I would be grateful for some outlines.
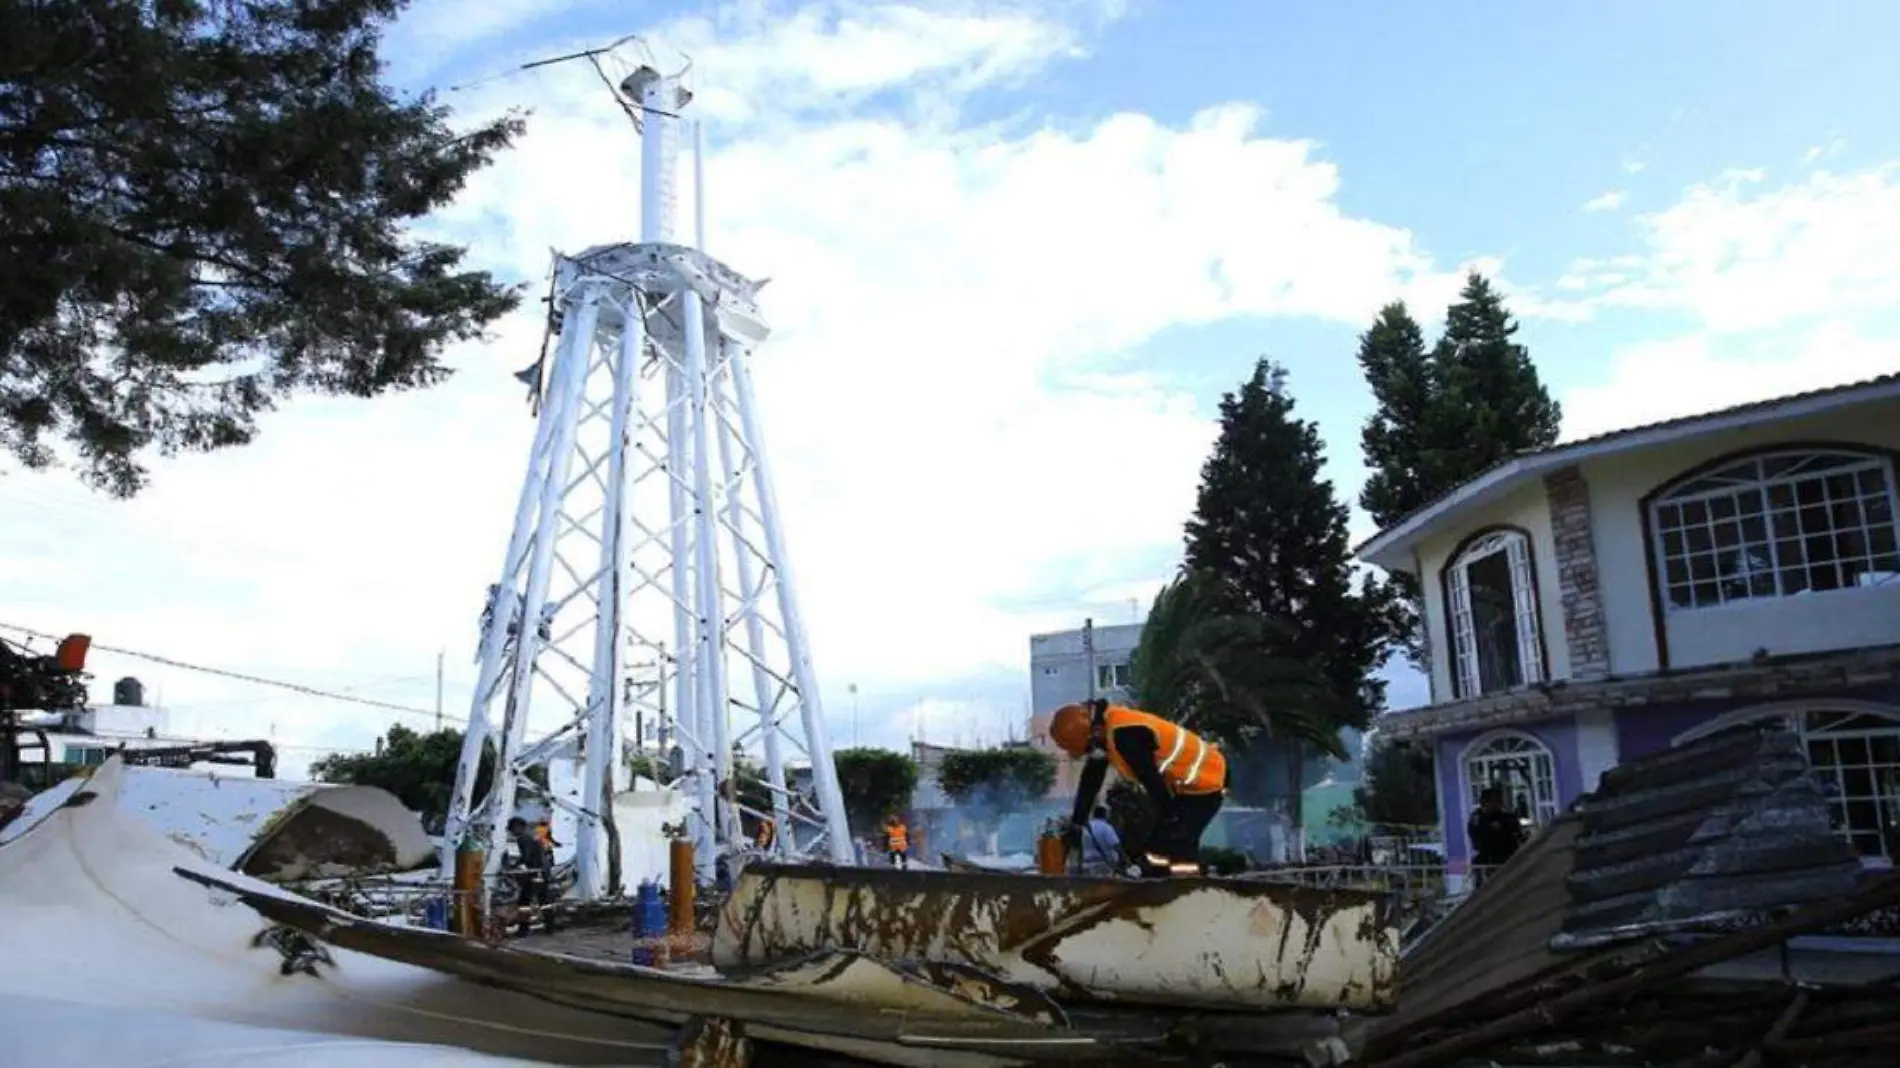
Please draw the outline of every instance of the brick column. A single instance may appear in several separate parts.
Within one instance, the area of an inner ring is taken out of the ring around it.
[[[1572,678],[1580,679],[1603,678],[1610,673],[1609,651],[1599,588],[1599,574],[1594,546],[1589,488],[1578,467],[1570,466],[1546,476],[1545,485],[1551,522],[1561,605]]]

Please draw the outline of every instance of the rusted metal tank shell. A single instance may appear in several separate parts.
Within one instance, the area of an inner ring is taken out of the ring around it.
[[[1382,1011],[1395,999],[1398,936],[1382,895],[1364,891],[1318,890],[1281,884],[1196,878],[1144,881],[995,874],[886,871],[808,866],[754,865],[748,868],[721,911],[713,942],[714,965],[723,968],[760,966],[825,949],[850,949],[887,961],[932,961],[970,965],[1012,982],[1067,998],[1161,1005],[1256,1009],[1292,1008]]]

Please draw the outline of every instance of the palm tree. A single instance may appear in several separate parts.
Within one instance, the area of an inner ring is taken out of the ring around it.
[[[1239,752],[1266,738],[1306,744],[1338,760],[1350,759],[1338,733],[1348,709],[1317,664],[1285,653],[1290,627],[1281,620],[1233,611],[1217,577],[1185,568],[1159,592],[1142,631],[1131,664],[1131,696],[1139,707],[1163,715],[1210,737]],[[1301,789],[1305,747],[1288,745],[1289,821],[1298,841],[1304,816]]]
[[[1230,611],[1217,578],[1185,568],[1158,593],[1142,631],[1131,664],[1131,696],[1139,707],[1168,717],[1238,748],[1262,737],[1306,742],[1340,760],[1350,759],[1337,733],[1341,706],[1320,670],[1310,662],[1283,654],[1288,628],[1278,620]]]

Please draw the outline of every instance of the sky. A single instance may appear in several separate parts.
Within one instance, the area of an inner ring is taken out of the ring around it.
[[[1430,5],[1234,0],[991,0],[703,4],[418,0],[384,41],[390,80],[406,92],[435,91],[464,124],[516,107],[529,111],[527,135],[424,229],[539,294],[551,255],[638,234],[638,139],[592,73],[579,63],[518,73],[519,64],[635,34],[693,59],[694,114],[706,125],[708,249],[747,275],[772,279],[760,298],[775,332],[755,357],[758,394],[822,694],[836,741],[978,743],[1020,734],[1028,712],[1028,636],[1083,621],[1132,622],[1175,566],[1219,400],[1264,355],[1286,364],[1301,414],[1319,422],[1343,500],[1363,483],[1357,434],[1372,405],[1353,360],[1357,337],[1383,302],[1404,298],[1431,332],[1469,269],[1503,286],[1571,437],[1865,377],[1900,367],[1900,119],[1887,43],[1900,36],[1900,6],[1875,0],[1812,6],[1739,0],[1532,5],[1486,0]],[[173,733],[275,739],[292,774],[326,751],[366,747],[392,720],[429,727],[440,653],[447,715],[466,714],[483,593],[499,571],[534,427],[513,372],[533,361],[541,325],[532,299],[487,340],[449,353],[456,376],[433,391],[367,401],[297,399],[267,419],[258,442],[239,451],[155,461],[151,488],[129,503],[92,494],[68,472],[0,471],[0,624],[89,633],[104,645],[419,709],[403,713],[325,700],[116,654],[94,653],[95,695],[132,673],[172,712]],[[1400,668],[1390,687],[1394,707],[1423,702],[1423,681]]]

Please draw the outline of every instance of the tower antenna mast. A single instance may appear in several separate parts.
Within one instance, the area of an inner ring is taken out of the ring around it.
[[[530,67],[586,58],[641,132],[640,240],[555,255],[550,313],[553,350],[520,375],[538,404],[537,428],[501,573],[483,614],[475,692],[443,842],[443,871],[452,872],[454,849],[471,837],[498,867],[519,794],[542,791],[526,773],[546,766],[548,801],[576,847],[576,896],[593,900],[626,892],[612,799],[629,787],[625,729],[637,715],[658,722],[670,712],[683,772],[670,786],[685,801],[699,879],[712,882],[719,860],[750,849],[744,818],[775,820],[771,850],[782,860],[813,856],[848,865],[854,857],[758,416],[749,359],[769,332],[757,305],[758,283],[675,237],[682,113],[692,99],[684,65],[670,75],[639,40],[537,62]],[[740,754],[761,764],[769,801],[738,794],[734,766]],[[482,799],[473,794],[485,750],[494,752],[493,785]],[[652,685],[625,685],[634,671],[651,669]],[[792,762],[809,762],[809,780],[794,782]],[[695,237],[703,243],[703,211],[695,204]],[[702,187],[695,159],[695,202]]]

